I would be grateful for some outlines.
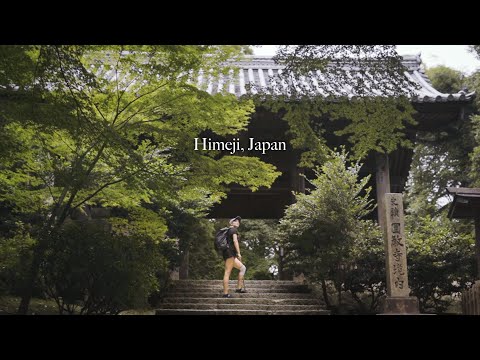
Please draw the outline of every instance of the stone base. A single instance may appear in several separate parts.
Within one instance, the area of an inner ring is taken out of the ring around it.
[[[304,284],[306,280],[305,276],[304,276],[303,272],[298,275],[294,275],[293,277],[293,280],[295,283]]]
[[[174,270],[170,271],[170,280],[179,280],[179,269],[177,266]]]
[[[419,314],[419,308],[418,297],[386,297],[383,304],[382,308],[383,308],[382,314],[398,315]]]

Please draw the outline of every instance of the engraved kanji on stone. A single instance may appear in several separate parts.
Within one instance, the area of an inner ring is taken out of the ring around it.
[[[405,280],[402,280],[398,277],[397,277],[394,283],[396,285],[394,286],[400,289],[403,289],[404,281]]]
[[[400,234],[400,223],[392,223],[391,225],[392,229],[392,233],[396,233]]]
[[[399,263],[394,263],[393,266],[393,270],[394,274],[398,276],[402,276],[405,275],[403,264]],[[398,281],[398,278],[397,279]]]
[[[392,237],[392,245],[395,246],[404,246],[402,242],[401,243],[402,239],[401,235],[393,234]]]
[[[395,248],[395,250],[393,250],[392,255],[396,262],[400,262],[401,257],[402,259],[403,253],[399,248]]]
[[[390,213],[391,218],[393,219],[395,217],[399,217],[399,211],[398,207],[392,207]]]
[[[404,233],[404,223],[405,225],[402,194],[398,193],[386,193],[384,202],[385,208],[384,238],[386,247],[387,281],[387,295],[392,298],[399,297],[409,297],[410,291],[408,281],[407,254],[406,252],[407,242],[407,234]]]

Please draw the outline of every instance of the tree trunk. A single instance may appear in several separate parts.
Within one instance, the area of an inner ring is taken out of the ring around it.
[[[73,189],[69,186],[66,186],[63,190],[60,198],[55,205],[51,215],[40,234],[38,245],[35,247],[33,255],[32,263],[23,287],[21,301],[17,313],[25,315],[28,311],[29,305],[32,295],[35,282],[38,276],[41,261],[46,247],[44,243],[48,243],[49,236],[55,229],[59,229],[67,217],[70,213],[71,206],[77,194],[84,184],[79,182]],[[90,165],[85,174],[85,179],[89,176],[96,164],[99,160],[108,142],[104,141],[95,158]],[[70,190],[70,197],[64,205],[63,202],[68,192]]]
[[[323,278],[321,281],[322,287],[322,291],[325,303],[327,307],[327,308],[331,308],[331,304],[329,300],[327,288],[326,282]]]
[[[337,296],[338,306],[341,306],[342,300],[342,290],[341,286],[342,284],[336,280],[334,281],[334,285],[337,291]]]
[[[16,314],[26,315],[28,311],[31,298],[33,293],[33,289],[39,272],[41,260],[44,253],[43,247],[40,242],[35,248],[33,254],[32,262],[24,284],[22,288],[22,292],[21,301],[18,309]]]

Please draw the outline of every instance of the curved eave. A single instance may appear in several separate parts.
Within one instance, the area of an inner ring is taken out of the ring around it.
[[[211,94],[222,93],[229,93],[241,97],[249,94],[253,95],[257,94],[255,90],[251,91],[247,88],[251,85],[258,89],[266,88],[270,86],[275,86],[278,90],[276,95],[288,97],[290,96],[287,90],[287,84],[281,82],[275,77],[284,70],[284,66],[275,63],[271,56],[249,56],[245,60],[232,63],[240,68],[235,77],[231,71],[229,75],[213,78],[206,72],[200,72],[194,81],[199,88],[203,89]],[[467,104],[472,102],[476,95],[474,92],[467,93],[463,91],[451,94],[442,93],[433,88],[428,78],[421,68],[421,60],[419,56],[411,55],[403,57],[403,65],[406,67],[405,76],[418,85],[419,89],[415,91],[417,95],[412,97],[411,101],[414,103],[460,103]],[[309,77],[301,76],[293,82],[305,86],[309,89],[308,96],[323,97],[327,96],[325,90],[319,87],[317,81],[318,77],[322,77],[322,73],[318,72],[311,72]],[[338,86],[335,90],[339,96],[347,96],[350,98],[356,98],[355,94],[345,86]],[[383,96],[374,90],[372,96]]]
[[[468,93],[461,91],[457,93],[448,94],[439,92],[433,87],[424,73],[417,70],[408,73],[409,77],[421,86],[417,96],[412,99],[412,102],[419,103],[433,103],[456,102],[471,103],[477,95],[475,91]]]

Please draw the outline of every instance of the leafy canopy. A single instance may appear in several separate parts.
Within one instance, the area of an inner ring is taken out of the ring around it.
[[[54,208],[65,216],[64,209],[73,209],[86,204],[98,204],[130,208],[154,201],[168,202],[174,193],[179,196],[174,200],[196,202],[202,212],[225,195],[226,185],[234,181],[257,190],[261,186],[269,186],[279,174],[274,167],[255,158],[227,156],[220,159],[193,151],[193,138],[207,129],[221,135],[235,134],[246,127],[254,107],[251,100],[237,100],[233,95],[223,94],[210,95],[192,83],[190,75],[204,69],[211,69],[212,76],[221,73],[227,74],[230,68],[226,60],[239,57],[241,48],[225,46],[44,46],[16,47],[2,47],[1,78],[1,123],[8,145],[2,163],[0,199],[14,204],[22,211]],[[18,68],[14,66],[14,62],[21,62]]]
[[[273,84],[259,90],[255,98],[258,103],[275,112],[280,111],[290,127],[292,147],[302,149],[301,166],[309,167],[322,163],[328,158],[327,136],[332,133],[338,136],[344,136],[352,145],[353,154],[358,158],[364,158],[369,151],[373,151],[390,153],[399,146],[411,146],[403,131],[408,124],[415,124],[413,117],[414,111],[410,103],[411,96],[415,96],[416,84],[404,76],[404,68],[394,46],[346,45],[303,45],[293,46],[289,45],[280,47],[275,59],[285,67]],[[336,127],[329,126],[329,121],[336,121]],[[317,87],[322,92],[323,96],[316,95]],[[308,80],[313,74],[317,74],[314,81]],[[280,91],[280,84],[287,89]]]

